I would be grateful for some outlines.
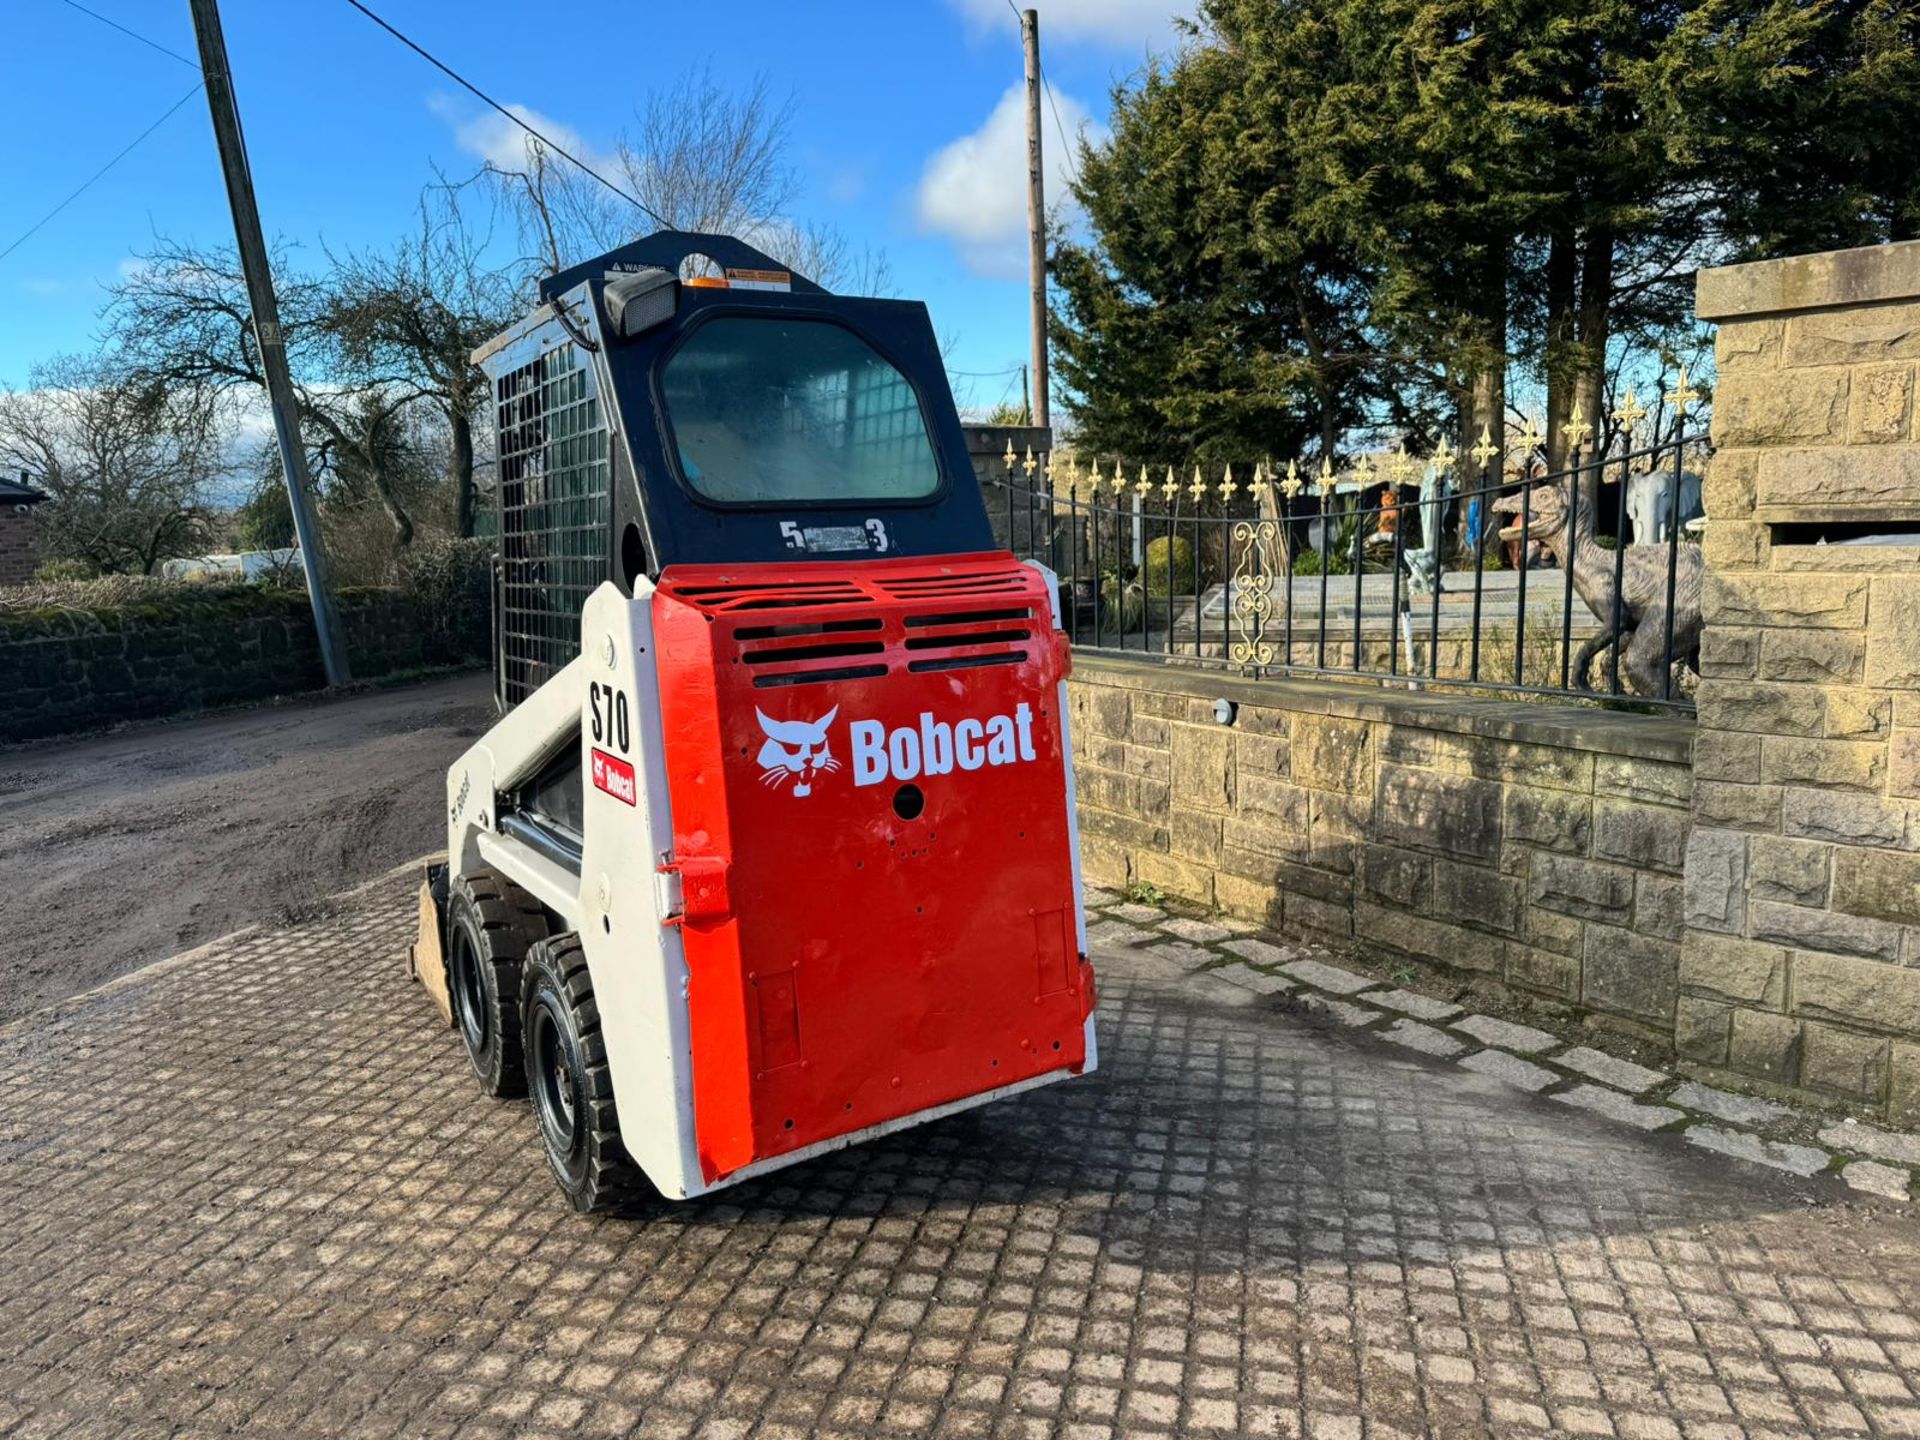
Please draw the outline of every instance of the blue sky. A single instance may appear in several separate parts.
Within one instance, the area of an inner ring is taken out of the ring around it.
[[[1003,372],[1026,357],[1023,123],[1014,91],[1022,78],[1017,22],[1006,0],[822,0],[818,3],[612,6],[560,0],[371,0],[374,9],[502,101],[531,109],[594,147],[608,145],[647,92],[706,62],[722,86],[746,88],[758,74],[793,102],[792,160],[804,179],[796,216],[828,223],[889,255],[896,292],[928,302],[956,372]],[[436,164],[452,176],[472,172],[488,142],[487,111],[341,0],[226,0],[224,22],[265,228],[319,260],[321,246],[377,246],[401,235]],[[74,204],[0,263],[0,382],[22,384],[32,361],[87,345],[107,285],[156,234],[222,245],[232,239],[203,97],[196,96]],[[57,0],[9,0],[8,107],[21,127],[0,190],[1,249],[188,91],[194,72]],[[1105,117],[1108,89],[1176,39],[1168,13],[1192,8],[1178,0],[1040,0],[1045,65],[1068,131]],[[87,6],[189,57],[195,52],[185,0],[84,0]],[[955,375],[961,404],[989,405],[1006,395],[1015,377]],[[1049,114],[1050,169],[1058,189],[1061,145]]]

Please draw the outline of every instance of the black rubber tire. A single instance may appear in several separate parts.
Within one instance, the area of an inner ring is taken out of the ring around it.
[[[584,951],[577,935],[569,931],[539,942],[528,953],[523,971],[520,1005],[530,1095],[550,1170],[576,1211],[585,1213],[624,1209],[651,1195],[651,1186],[622,1143],[606,1049]]]
[[[495,1097],[517,1097],[525,1093],[520,1006],[522,964],[529,948],[548,933],[546,918],[540,904],[496,870],[484,868],[452,879],[448,894],[447,977],[455,1021],[482,1091]]]

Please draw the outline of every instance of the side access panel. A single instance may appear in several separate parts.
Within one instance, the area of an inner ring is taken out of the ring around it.
[[[1092,983],[1081,950],[1060,685],[1068,659],[1044,575],[1001,554],[952,559],[670,568],[653,602],[675,851],[684,903],[696,1137],[702,1174],[710,1183],[747,1166],[958,1100],[1085,1064]]]

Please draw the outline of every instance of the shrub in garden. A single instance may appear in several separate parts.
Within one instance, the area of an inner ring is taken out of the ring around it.
[[[432,538],[418,540],[405,551],[400,565],[399,588],[412,604],[424,632],[424,647],[430,663],[453,663],[486,659],[491,653],[492,584],[491,573],[492,542],[485,539]]]
[[[1162,536],[1150,539],[1145,548],[1141,575],[1147,594],[1157,598],[1175,594],[1193,594],[1196,587],[1197,565],[1193,544],[1186,536]]]

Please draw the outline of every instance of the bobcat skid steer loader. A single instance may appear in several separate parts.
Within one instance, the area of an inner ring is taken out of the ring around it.
[[[995,548],[925,307],[917,303],[835,297],[732,238],[664,232],[547,280],[533,312],[474,356],[490,381],[497,425],[496,686],[504,717],[448,771],[446,866],[430,868],[410,965],[461,1035],[482,1088],[499,1097],[529,1092],[553,1175],[578,1210],[609,1208],[646,1193],[691,1197],[839,1147],[1093,1069],[1095,1056],[1065,703],[1068,656],[1053,575]]]

